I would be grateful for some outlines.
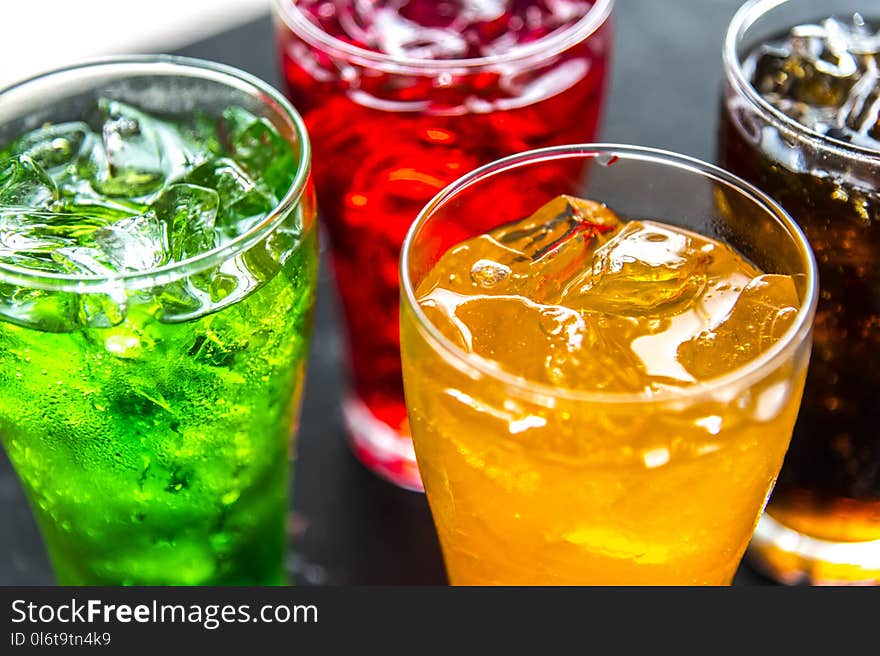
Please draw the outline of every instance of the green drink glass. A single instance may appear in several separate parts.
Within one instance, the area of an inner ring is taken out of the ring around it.
[[[0,91],[0,437],[28,496],[59,583],[70,585],[271,585],[284,583],[285,524],[289,468],[310,335],[317,274],[316,211],[309,174],[311,150],[301,118],[280,93],[248,74],[213,63],[163,56],[99,60],[47,73]]]

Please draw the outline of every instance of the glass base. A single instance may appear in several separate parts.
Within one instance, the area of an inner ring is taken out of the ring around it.
[[[353,452],[366,467],[383,478],[404,489],[419,492],[424,491],[417,465],[411,437],[401,433],[376,417],[358,397],[349,396],[343,404],[343,417]]]
[[[761,519],[750,544],[748,553],[749,561],[755,568],[781,583],[789,585],[803,584],[818,585],[880,585],[880,540],[857,542],[832,542],[811,537],[787,527],[765,513]]]

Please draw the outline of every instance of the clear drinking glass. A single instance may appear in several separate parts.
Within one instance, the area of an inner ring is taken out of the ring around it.
[[[351,385],[343,411],[353,451],[367,467],[402,487],[422,490],[412,448],[400,373],[398,263],[401,243],[415,215],[437,192],[470,169],[522,150],[594,139],[606,91],[610,67],[612,0],[563,0],[551,4],[514,0],[482,6],[415,0],[406,3],[299,0],[274,1],[280,64],[288,95],[302,112],[315,146],[314,171],[322,219],[329,232],[335,272],[347,327]],[[564,26],[543,31],[542,20],[554,13],[566,16]],[[466,41],[471,50],[456,50]]]
[[[200,116],[210,122],[231,105],[251,113],[255,132],[267,138],[266,125],[272,125],[289,154],[276,160],[272,175],[284,185],[278,204],[247,229],[213,249],[156,268],[89,275],[22,268],[10,263],[18,246],[28,243],[27,222],[17,228],[10,222],[40,215],[25,208],[0,207],[0,382],[0,437],[28,496],[59,583],[81,585],[266,585],[283,583],[290,440],[295,430],[310,335],[317,266],[315,207],[309,175],[310,145],[301,118],[281,94],[247,73],[216,64],[164,55],[99,60],[46,73],[0,91],[0,150],[19,135],[42,125],[84,120],[99,98],[130,104],[164,118]],[[126,148],[144,148],[135,165],[158,146],[160,158],[187,158],[162,139],[139,145],[161,133],[146,119],[119,118],[117,137],[133,139]],[[90,226],[120,205],[112,200],[78,208],[79,214],[49,214],[48,221],[68,220]],[[74,149],[91,147],[60,136],[44,144],[48,151],[71,159],[68,175],[92,165]],[[52,223],[31,235],[52,234]],[[73,135],[84,124],[66,124]],[[166,230],[186,230],[176,222]]]
[[[880,583],[880,398],[877,391],[880,380],[880,206],[880,142],[866,140],[859,145],[842,141],[831,131],[822,135],[777,110],[758,93],[744,69],[744,62],[754,48],[788,33],[795,25],[820,24],[829,16],[851,22],[857,11],[868,28],[880,31],[880,7],[863,0],[760,0],[745,4],[730,24],[724,47],[726,84],[721,105],[718,157],[722,166],[753,183],[777,200],[803,228],[817,256],[821,287],[815,326],[815,348],[795,433],[776,487],[749,551],[754,563],[779,581],[823,583]]]
[[[402,299],[401,334],[404,381],[415,449],[452,584],[728,584],[733,577],[781,465],[795,422],[810,351],[810,335],[817,294],[814,258],[801,231],[774,201],[747,183],[711,165],[671,153],[628,146],[578,145],[529,152],[504,159],[468,174],[436,196],[419,215],[404,243],[401,263]],[[601,201],[625,220],[649,218],[699,233],[728,244],[765,272],[792,275],[802,305],[791,327],[770,349],[731,373],[661,394],[584,392],[533,381],[465,352],[443,336],[416,302],[415,290],[431,268],[452,245],[528,214],[561,193]],[[578,174],[588,164],[586,181]]]

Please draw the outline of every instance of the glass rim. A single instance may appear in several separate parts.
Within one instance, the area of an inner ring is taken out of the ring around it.
[[[750,382],[790,356],[811,332],[818,298],[818,277],[816,260],[805,235],[799,226],[777,202],[756,187],[729,172],[701,160],[669,151],[646,147],[607,143],[586,143],[552,147],[529,151],[502,158],[468,173],[443,189],[423,208],[409,229],[402,246],[399,270],[402,300],[414,314],[418,328],[429,343],[445,359],[454,361],[459,368],[495,379],[527,396],[536,396],[605,404],[667,404],[709,396],[731,386]],[[712,179],[735,189],[757,204],[781,224],[797,244],[806,268],[807,281],[805,296],[793,325],[767,350],[746,364],[723,375],[686,387],[658,392],[597,392],[574,389],[533,380],[505,371],[490,361],[465,351],[443,335],[424,313],[417,301],[409,270],[409,256],[419,232],[436,210],[460,192],[489,177],[534,163],[562,158],[596,157],[602,155],[671,166]]]
[[[152,69],[157,76],[172,77],[187,70],[193,78],[214,78],[217,82],[253,95],[262,101],[275,106],[279,114],[299,141],[297,169],[285,194],[263,219],[230,241],[198,255],[143,271],[122,271],[106,275],[67,274],[39,271],[0,262],[0,282],[52,291],[81,291],[122,286],[136,289],[172,281],[207,269],[247,250],[273,231],[300,202],[309,177],[311,164],[311,147],[304,121],[292,104],[274,87],[257,77],[231,66],[201,59],[172,55],[146,55],[112,56],[93,58],[43,72],[13,83],[0,89],[0,100],[8,93],[18,91],[29,85],[58,75],[83,70],[119,67],[137,67],[145,70]]]
[[[769,122],[793,135],[809,142],[819,149],[823,149],[845,157],[854,157],[880,164],[880,149],[874,149],[850,143],[824,135],[788,116],[764,99],[747,78],[737,53],[737,48],[755,22],[770,11],[780,6],[797,0],[748,0],[736,13],[728,26],[723,45],[722,57],[725,74],[728,84],[742,97],[748,100],[763,116]]]
[[[478,71],[486,68],[539,57],[543,60],[560,53],[585,40],[604,24],[610,15],[616,0],[596,0],[583,16],[571,25],[527,44],[517,46],[504,53],[473,58],[453,59],[431,59],[394,55],[357,46],[331,35],[310,21],[295,5],[292,0],[273,0],[274,12],[292,32],[314,47],[343,57],[353,63],[370,67],[385,72],[417,75],[455,70]]]

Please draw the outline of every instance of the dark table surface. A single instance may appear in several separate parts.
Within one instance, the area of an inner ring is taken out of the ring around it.
[[[399,490],[370,474],[352,457],[346,444],[338,405],[345,382],[335,293],[327,266],[322,268],[314,343],[312,347],[295,470],[293,510],[289,524],[292,545],[288,565],[298,584],[441,584],[446,582],[441,555],[424,495]],[[713,157],[717,105],[721,78],[721,45],[725,27],[742,0],[617,0],[616,23],[617,36],[612,87],[601,140],[664,148],[709,160]],[[5,455],[0,455],[0,585],[45,585],[54,582],[44,549],[17,479]],[[219,61],[242,68],[276,85],[278,81],[272,44],[271,20],[267,17],[180,50],[179,54]],[[737,574],[736,585],[762,584],[768,582],[744,565]]]

